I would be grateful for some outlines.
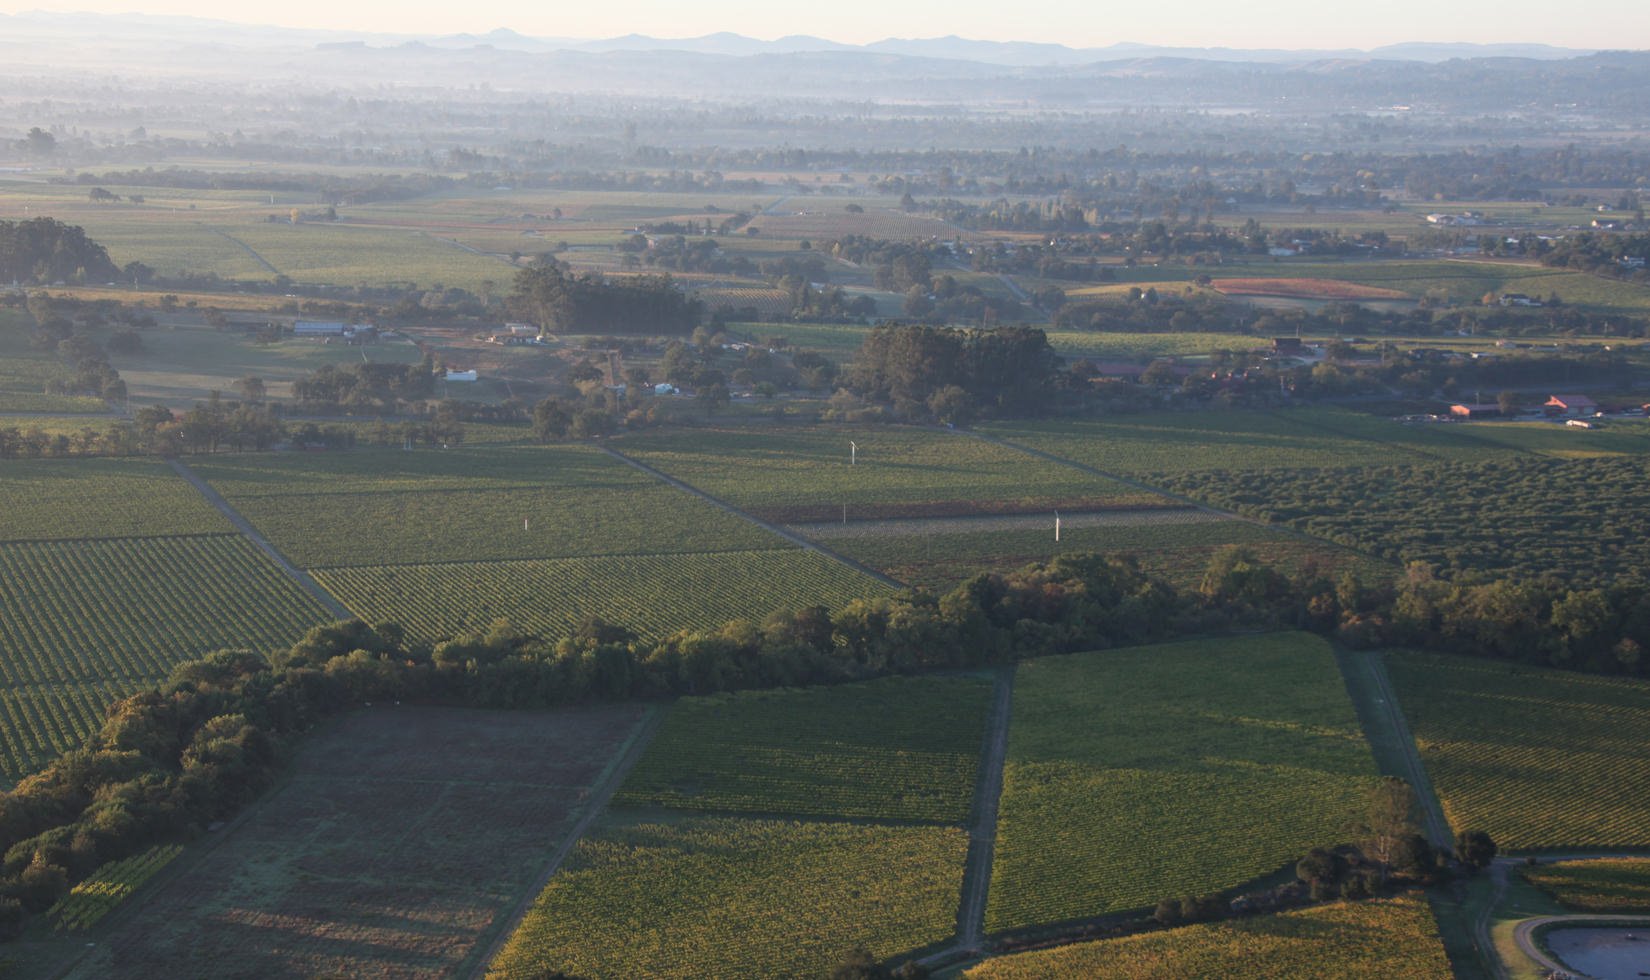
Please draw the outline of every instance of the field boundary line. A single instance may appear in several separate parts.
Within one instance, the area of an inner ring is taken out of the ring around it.
[[[1415,793],[1429,840],[1438,848],[1453,848],[1451,830],[1386,671],[1384,662],[1378,652],[1350,651],[1336,647],[1334,653],[1346,687],[1361,722],[1378,727],[1379,742],[1393,745],[1400,752],[1399,767],[1404,771],[1390,774],[1405,778]],[[1366,740],[1373,746],[1377,742],[1366,730]]]
[[[902,590],[908,587],[906,583],[778,525],[767,522],[704,491],[610,447],[603,445],[601,451],[670,485],[697,497],[801,547],[867,575],[888,586]]]
[[[665,711],[655,705],[649,705],[624,745],[619,750],[605,772],[599,777],[577,820],[567,831],[542,870],[526,888],[508,914],[493,926],[497,931],[490,941],[484,938],[459,967],[457,974],[468,979],[482,976],[520,926],[533,905],[565,862],[578,842],[584,838],[597,818],[605,812],[611,800],[652,741],[662,723]]]
[[[994,858],[999,806],[1003,788],[1015,676],[1015,668],[1011,665],[997,669],[995,678],[991,716],[985,737],[969,832],[969,845],[958,917],[957,945],[972,953],[980,953],[983,942],[985,917]]]
[[[277,276],[283,273],[249,245],[243,241],[223,231],[213,228],[207,228],[213,233],[236,245],[246,252],[252,259],[261,265],[270,273]]]
[[[234,509],[223,496],[180,460],[174,459],[168,461],[173,470],[186,480],[231,522],[242,535],[274,562],[282,572],[338,619],[357,619],[342,603],[323,588],[315,579],[288,560],[266,539],[258,532],[248,520]]]
[[[360,565],[322,565],[310,566],[310,571],[322,573],[385,568],[397,569],[435,567],[565,562],[622,558],[693,557],[737,555],[786,554],[795,553],[796,547],[775,547],[735,548],[723,550],[701,550],[674,552],[643,552],[627,551],[592,554],[482,559],[449,559],[420,562],[391,562]],[[227,532],[219,536],[229,536]]]

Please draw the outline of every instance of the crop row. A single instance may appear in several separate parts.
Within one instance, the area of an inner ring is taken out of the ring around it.
[[[231,525],[201,495],[160,461],[137,459],[7,460],[0,469],[0,500],[5,500],[5,516],[0,522],[0,541],[81,539],[125,537],[151,537],[232,531]]]
[[[971,806],[991,687],[980,677],[894,678],[834,687],[737,693],[679,700],[616,798],[619,803],[692,809],[965,823]]]
[[[56,932],[83,931],[93,926],[181,853],[181,845],[158,845],[138,855],[101,866],[94,875],[76,884],[69,893],[47,912]]]
[[[790,549],[696,554],[623,555],[580,558],[322,569],[315,576],[354,612],[368,620],[397,620],[418,638],[433,640],[486,626],[504,616],[523,629],[549,636],[560,635],[586,617],[597,616],[655,637],[686,628],[709,628],[739,617],[761,618],[777,608],[821,604],[830,606],[887,591],[880,583],[811,551]]]
[[[941,942],[952,934],[967,845],[966,833],[952,828],[874,826],[677,816],[663,823],[631,822],[614,815],[597,832],[580,841],[568,865],[554,877],[487,973],[498,980],[552,975],[737,977],[824,976],[851,950],[862,947],[881,959]]]
[[[1457,829],[1485,829],[1505,848],[1650,846],[1650,781],[1644,778],[1644,746],[1650,742],[1650,683],[1451,657],[1405,654],[1390,657],[1390,672],[1424,760],[1451,824]]]
[[[1313,534],[1400,563],[1423,561],[1449,571],[1480,570],[1529,577],[1556,574],[1583,581],[1608,581],[1641,574],[1650,562],[1650,456],[1626,456],[1565,460],[1526,456],[1493,462],[1371,467],[1356,471],[1209,473],[1182,476],[1168,482],[1178,491],[1262,518],[1294,525]]]
[[[677,478],[743,508],[779,521],[834,519],[845,504],[853,518],[1034,511],[1088,507],[1165,504],[1159,496],[983,440],[942,432],[910,428],[818,428],[761,432],[727,430],[626,439],[619,448]]]
[[[469,448],[446,451],[359,450],[347,453],[292,454],[251,454],[216,457],[194,466],[222,494],[238,503],[249,497],[307,495],[330,497],[343,494],[547,488],[558,491],[610,492],[650,484],[651,478],[592,447],[583,444],[512,448]]]
[[[1319,906],[1270,915],[1236,919],[992,959],[965,972],[969,980],[1024,980],[1053,977],[1084,977],[1093,980],[1173,980],[1184,977],[1220,977],[1229,980],[1268,980],[1279,977],[1331,977],[1370,980],[1399,977],[1421,980],[1446,980],[1454,975],[1431,911],[1424,897],[1408,895],[1390,899]]]
[[[267,650],[289,645],[307,628],[326,620],[326,612],[244,540],[232,534],[166,538],[130,538],[101,541],[22,542],[0,545],[0,638],[0,688],[9,692],[0,743],[37,747],[22,752],[30,761],[20,770],[15,758],[7,758],[7,773],[14,776],[45,758],[38,749],[76,741],[101,719],[101,706],[88,718],[82,690],[108,700],[164,678],[174,664],[226,646]]]
[[[130,683],[85,681],[78,683],[16,689],[0,689],[0,776],[16,778],[35,770],[52,757],[80,746],[87,734],[102,726],[108,704],[132,692]]]
[[[1521,876],[1547,893],[1567,909],[1577,912],[1604,914],[1629,913],[1650,913],[1650,858],[1613,858],[1521,866],[1518,871]]]
[[[1219,890],[1276,870],[1313,846],[1334,843],[1358,807],[1376,771],[1331,652],[1323,641],[1302,633],[1164,645],[1032,661],[1018,669],[987,926],[996,931],[1148,906],[1160,898]]]

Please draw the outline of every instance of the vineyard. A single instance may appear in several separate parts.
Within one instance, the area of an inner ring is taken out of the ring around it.
[[[805,530],[837,551],[912,585],[943,593],[983,570],[1006,572],[1034,561],[1046,561],[1062,553],[1134,554],[1147,572],[1184,589],[1197,588],[1212,556],[1226,545],[1244,545],[1261,560],[1290,573],[1310,563],[1332,571],[1348,568],[1380,574],[1384,567],[1345,550],[1244,521],[1216,519],[1201,511],[1165,511],[1128,515],[1142,519],[1128,522],[1106,522],[1111,515],[1091,515],[1097,522],[1086,525],[1083,515],[1063,516],[1060,542],[1053,541],[1051,514],[1042,528],[921,531],[921,521],[893,522],[884,533],[875,533],[878,522],[861,529],[849,524],[840,532],[825,525]]]
[[[1505,850],[1567,847],[1650,846],[1650,781],[1643,779],[1644,747],[1650,740],[1650,683],[1460,658],[1406,653],[1390,657],[1389,670],[1425,763],[1453,827],[1487,830]]]
[[[1191,642],[1037,660],[1019,667],[986,928],[993,932],[1150,906],[1160,899],[1233,887],[1291,863],[1310,847],[1337,842],[1360,805],[1376,771],[1327,643],[1305,634],[1279,634]]]
[[[392,619],[402,623],[413,637],[432,640],[487,626],[495,619],[506,616],[519,628],[551,637],[562,635],[587,616],[598,616],[656,638],[684,628],[712,628],[734,618],[761,618],[778,608],[820,604],[831,606],[884,592],[887,587],[813,551],[786,549],[694,554],[617,555],[563,559],[318,569],[314,576],[356,614],[369,621]]]
[[[348,976],[369,977],[454,976],[474,956],[487,931],[526,888],[569,826],[582,801],[645,714],[634,704],[545,713],[381,706],[351,713],[304,742],[287,779],[192,861],[149,894],[69,975],[83,978]]]
[[[963,824],[971,806],[991,687],[983,678],[929,677],[888,679],[835,687],[753,692],[684,699],[672,707],[664,725],[615,800],[620,804],[710,810]]]
[[[1107,471],[1126,475],[1179,477],[1193,474],[1268,473],[1277,470],[1326,468],[1381,463],[1421,463],[1440,459],[1499,454],[1497,448],[1464,436],[1453,426],[1411,426],[1343,410],[1316,409],[1287,411],[1179,413],[1078,421],[997,423],[984,428],[994,436]]]
[[[1519,867],[1518,873],[1529,882],[1542,890],[1570,911],[1600,914],[1650,913],[1650,859],[1616,858]]]
[[[233,531],[231,525],[196,491],[161,461],[128,459],[65,459],[61,460],[9,460],[0,469],[0,499],[5,500],[5,518],[0,524],[0,542],[7,541],[169,536]]]
[[[1092,980],[1179,980],[1186,977],[1219,977],[1225,980],[1271,980],[1282,977],[1327,977],[1378,980],[1399,977],[1421,980],[1448,980],[1453,974],[1432,914],[1424,897],[1410,895],[1391,899],[1317,906],[1283,913],[1204,924],[991,959],[965,973],[969,980],[1029,980],[1033,978],[1082,977]]]
[[[784,547],[784,542],[752,524],[672,488],[588,446],[524,450],[496,449],[449,452],[357,452],[317,458],[256,457],[203,465],[199,470],[290,559],[303,566],[398,565],[624,554],[729,551]]]
[[[619,449],[689,484],[771,521],[796,522],[839,519],[846,504],[848,519],[861,519],[1139,507],[1177,506],[1155,495],[982,440],[916,428],[818,428],[766,432],[729,430],[625,438]]]
[[[957,828],[882,826],[683,816],[657,821],[609,816],[602,827],[579,842],[569,862],[553,879],[487,973],[497,980],[542,977],[559,970],[571,975],[611,977],[674,976],[725,978],[825,975],[856,946],[884,958],[941,942],[952,935],[968,840]]]
[[[1564,460],[1524,457],[1488,463],[1368,467],[1354,473],[1344,470],[1195,474],[1165,481],[1176,490],[1264,520],[1288,523],[1317,536],[1400,563],[1424,561],[1448,572],[1485,571],[1530,578],[1557,574],[1584,584],[1642,577],[1650,555],[1650,455]]]
[[[55,931],[65,932],[83,931],[92,927],[174,859],[182,852],[182,845],[158,845],[141,854],[101,866],[95,874],[73,886],[68,895],[50,909],[47,916]]]
[[[17,542],[0,546],[0,655],[0,773],[16,778],[77,743],[101,723],[105,704],[164,678],[174,664],[226,646],[266,651],[290,645],[308,628],[327,620],[325,612],[246,541],[231,535],[93,541]]]

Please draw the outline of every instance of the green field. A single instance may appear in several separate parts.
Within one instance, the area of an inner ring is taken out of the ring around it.
[[[1453,828],[1487,830],[1503,848],[1518,851],[1544,848],[1650,846],[1650,781],[1643,778],[1645,745],[1650,739],[1650,682],[1616,679],[1464,658],[1405,653],[1390,656],[1390,672],[1424,761]]]
[[[1209,472],[1171,477],[1163,482],[1175,491],[1264,520],[1287,523],[1316,536],[1401,564],[1417,560],[1454,574],[1480,571],[1525,578],[1559,574],[1579,584],[1596,585],[1642,578],[1650,558],[1650,454],[1561,459],[1528,455],[1489,462],[1295,471]]]
[[[7,461],[0,465],[0,499],[5,500],[5,517],[0,522],[0,541],[148,537],[233,531],[231,524],[191,486],[158,459],[83,459]]]
[[[1339,409],[1313,408],[1280,411],[1207,412],[1126,416],[1101,420],[996,423],[985,427],[985,431],[1016,444],[1047,452],[1109,472],[1132,476],[1174,475],[1212,471],[1240,472],[1419,462],[1500,454],[1495,448],[1465,437],[1450,426],[1408,426]]]
[[[953,933],[967,842],[966,833],[955,828],[880,826],[680,816],[662,820],[609,815],[598,830],[580,841],[568,865],[555,876],[487,973],[492,978],[539,978],[556,971],[591,977],[687,976],[713,978],[824,976],[851,950],[863,947],[882,959],[941,942]]]
[[[685,554],[636,554],[578,558],[319,569],[314,576],[353,612],[368,621],[396,620],[417,638],[433,640],[484,627],[503,616],[525,631],[551,637],[563,636],[587,616],[597,616],[655,639],[684,628],[709,629],[735,618],[761,619],[776,609],[817,604],[836,607],[853,599],[888,593],[888,587],[833,560],[802,549]]]
[[[1007,572],[1034,561],[1047,561],[1063,553],[1133,554],[1147,572],[1188,590],[1197,587],[1213,555],[1226,545],[1244,545],[1260,559],[1290,573],[1311,563],[1332,571],[1349,568],[1378,573],[1384,567],[1341,548],[1241,520],[1213,519],[1204,512],[1187,510],[1136,515],[1141,519],[1127,522],[1083,524],[1080,516],[1064,516],[1060,541],[1053,541],[1051,514],[1042,528],[990,527],[990,519],[968,522],[986,527],[972,529],[960,522],[937,521],[869,522],[864,526],[808,525],[800,529],[835,550],[906,583],[943,593],[982,571]],[[1113,515],[1095,515],[1103,521]]]
[[[1307,634],[1270,634],[1048,658],[1021,664],[1016,683],[999,830],[986,925],[993,932],[1147,907],[1162,898],[1223,890],[1281,869],[1312,847],[1336,843],[1358,811],[1377,771],[1327,643]]]
[[[88,930],[120,904],[182,852],[182,845],[158,845],[132,857],[102,865],[95,874],[75,884],[67,896],[57,902],[47,913],[54,930],[75,932]]]
[[[681,492],[589,446],[437,451],[365,450],[334,454],[250,455],[207,461],[198,470],[290,559],[308,567],[408,565],[641,554],[751,550],[785,547],[785,542],[757,526]]]
[[[1650,913],[1650,858],[1613,858],[1519,867],[1518,874],[1572,912],[1604,914]]]
[[[1415,895],[1398,898],[1318,906],[1271,915],[1235,919],[991,959],[965,972],[969,980],[1025,980],[1082,977],[1094,980],[1180,980],[1187,977],[1218,977],[1227,980],[1268,980],[1285,977],[1327,977],[1378,980],[1395,977],[1448,980],[1453,974],[1428,903]]]
[[[721,430],[622,439],[618,449],[676,478],[767,519],[786,522],[839,519],[846,504],[849,519],[989,513],[1015,513],[1171,505],[1158,496],[982,440],[947,432],[910,428],[819,427],[775,430]],[[857,462],[851,461],[851,443],[857,444]]]
[[[0,545],[0,701],[0,774],[16,779],[78,742],[101,724],[107,703],[163,679],[175,664],[227,646],[265,652],[290,645],[308,628],[328,620],[325,611],[245,540],[228,534],[191,537],[21,542]]]
[[[1586,430],[1569,427],[1561,423],[1537,422],[1476,422],[1456,427],[1462,434],[1481,441],[1507,447],[1514,451],[1561,458],[1584,458],[1615,455],[1639,455],[1650,453],[1650,422],[1634,420],[1613,420],[1600,429]]]
[[[987,679],[970,677],[889,678],[846,686],[753,692],[684,699],[672,707],[663,727],[615,800],[621,804],[703,810],[965,824],[970,810],[991,689]]]

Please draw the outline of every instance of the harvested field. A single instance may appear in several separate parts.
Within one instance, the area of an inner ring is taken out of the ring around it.
[[[223,837],[178,860],[183,867],[70,975],[76,977],[419,977],[452,975],[464,966],[488,931],[512,907],[564,833],[584,797],[643,716],[636,705],[545,713],[380,707],[357,712],[306,745],[289,782]]]

